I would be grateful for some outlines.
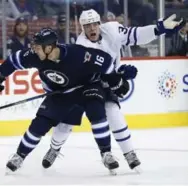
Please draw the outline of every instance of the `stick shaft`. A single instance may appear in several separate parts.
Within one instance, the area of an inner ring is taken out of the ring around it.
[[[13,106],[14,106],[28,102],[36,99],[43,98],[43,97],[52,95],[56,94],[61,93],[60,91],[56,91],[54,92],[44,93],[44,94],[32,97],[22,100],[12,103],[6,105],[0,106],[0,110],[3,109]]]

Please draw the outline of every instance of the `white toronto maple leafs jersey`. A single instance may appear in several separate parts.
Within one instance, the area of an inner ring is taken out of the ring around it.
[[[103,24],[102,25],[101,23],[100,28],[102,39],[97,42],[92,42],[86,37],[84,32],[83,32],[79,35],[77,39],[76,44],[82,45],[86,47],[89,47],[99,49],[104,51],[111,55],[113,59],[112,66],[113,67],[110,67],[115,69],[119,66],[120,60],[120,50],[123,44],[124,45],[128,46],[135,45],[139,45],[146,44],[157,38],[156,37],[154,31],[155,25],[151,25],[142,27],[125,27],[117,22],[108,22]]]

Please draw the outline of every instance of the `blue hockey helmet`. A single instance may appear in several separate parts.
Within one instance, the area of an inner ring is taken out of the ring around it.
[[[57,44],[57,40],[58,40],[57,34],[53,29],[49,28],[44,28],[42,29],[34,35],[33,40],[34,44],[43,45],[41,46],[51,45],[55,45]]]

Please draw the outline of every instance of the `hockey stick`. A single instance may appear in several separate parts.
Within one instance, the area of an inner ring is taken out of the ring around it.
[[[0,110],[3,109],[13,106],[14,106],[24,103],[37,99],[42,98],[46,96],[50,96],[55,94],[62,93],[61,91],[53,91],[55,92],[50,92],[46,93],[36,96],[32,97],[22,100],[12,103],[6,105],[0,106]]]

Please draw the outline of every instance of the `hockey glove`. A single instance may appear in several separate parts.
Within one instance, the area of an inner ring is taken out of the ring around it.
[[[124,82],[122,79],[119,85],[120,86],[112,87],[111,89],[114,93],[115,94],[120,98],[121,98],[125,97],[123,96],[126,95],[129,90],[129,83],[125,80]]]
[[[112,92],[118,96],[118,97],[123,98],[123,97],[129,90],[129,83],[125,80],[123,80],[121,76],[122,76],[121,74],[113,73],[111,74],[101,75],[101,78],[102,82],[108,83],[109,86]]]
[[[138,72],[136,67],[131,65],[129,65],[123,64],[125,65],[121,65],[118,70],[118,73],[122,75],[121,77],[122,77],[124,81],[128,80],[133,79],[136,77],[137,73]]]
[[[182,19],[179,21],[175,21],[176,18],[176,14],[175,14],[171,15],[171,16],[167,18],[162,20],[158,20],[156,26],[155,31],[155,35],[160,36],[158,35],[165,34],[171,35],[177,32],[183,27],[185,26],[186,22],[184,19]]]
[[[114,73],[108,74],[101,74],[101,80],[104,85],[108,84],[106,85],[109,85],[105,87],[110,87],[110,88],[118,86],[121,84],[122,80],[121,74],[119,74],[115,72]]]
[[[0,92],[4,90],[4,85],[1,84],[5,81],[5,78],[0,72]]]

